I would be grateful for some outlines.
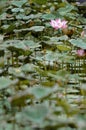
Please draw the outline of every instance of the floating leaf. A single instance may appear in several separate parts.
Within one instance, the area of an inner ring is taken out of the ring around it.
[[[61,83],[68,80],[69,74],[67,71],[63,70],[60,70],[55,73],[48,72],[48,76],[53,78],[54,80],[61,81]]]
[[[38,99],[43,98],[49,95],[52,91],[52,89],[50,88],[46,88],[38,86],[37,86],[35,87],[34,87],[30,89],[30,93],[34,95],[36,99],[37,98]]]
[[[86,49],[86,43],[83,39],[77,38],[79,39],[73,39],[69,40],[70,43],[77,47],[79,47],[83,49]]]
[[[25,16],[25,15],[18,13],[20,14],[16,15],[16,19],[20,19],[20,20],[24,18]],[[28,15],[27,18],[29,17]]]
[[[11,85],[16,83],[16,79],[15,81],[8,79],[10,78],[4,77],[0,77],[0,90],[3,89],[4,89],[10,86]]]
[[[63,51],[70,51],[71,49],[71,47],[67,45],[57,45],[58,50]]]
[[[21,68],[22,71],[27,72],[34,72],[35,68],[35,65],[34,65],[30,63],[23,65]]]
[[[17,13],[18,12],[23,12],[25,11],[21,8],[13,8],[12,11],[13,12]]]
[[[46,61],[57,61],[59,56],[59,53],[51,51],[47,51],[43,59]]]
[[[29,120],[34,122],[37,123],[41,123],[47,116],[49,111],[47,107],[47,106],[39,104],[40,105],[36,105],[28,107],[24,110],[24,112]]]
[[[23,72],[22,73],[21,68],[14,68],[10,67],[8,71],[8,73],[17,77],[19,77],[24,78],[25,76]]]
[[[39,32],[43,31],[45,27],[43,26],[32,26],[32,27],[27,30],[29,30],[37,32]]]
[[[27,46],[25,47],[31,48],[29,49],[34,49],[40,47],[41,45],[37,42],[35,42],[31,40],[25,40],[24,39],[23,44]]]
[[[70,12],[75,9],[73,5],[69,4],[66,5],[66,6],[59,9],[58,10],[59,14],[61,15],[65,15],[69,12]]]
[[[68,36],[66,35],[62,35],[64,36],[56,37],[51,37],[50,40],[53,41],[58,41],[61,40],[59,41],[66,40],[64,41],[68,40]]]
[[[17,7],[22,7],[27,1],[28,0],[23,0],[19,1],[15,0],[16,1],[12,1],[12,5],[16,6]]]
[[[21,54],[25,55],[29,55],[33,52],[29,49],[31,48],[24,43],[26,41],[16,40],[9,40],[5,42],[4,41],[4,46],[9,50],[13,52],[15,52],[19,55],[23,55]],[[27,40],[26,44],[28,42]],[[32,42],[32,41],[31,40],[31,42]],[[30,43],[30,42],[29,41],[29,43]]]
[[[2,13],[0,16],[0,20],[5,20],[6,18],[7,13],[6,15],[6,13]]]
[[[51,14],[45,14],[41,16],[43,17],[42,18],[46,20],[56,19],[55,18],[57,17],[55,15]]]

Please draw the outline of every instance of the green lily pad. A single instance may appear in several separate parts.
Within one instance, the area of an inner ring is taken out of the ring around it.
[[[6,13],[2,13],[0,16],[0,20],[5,20],[6,18],[7,13],[6,15]]]
[[[24,40],[23,43],[25,46],[31,49],[33,49],[37,48],[41,46],[37,41],[37,43],[31,40]]]
[[[69,12],[70,12],[75,9],[73,5],[69,4],[66,5],[66,6],[59,9],[58,10],[59,14],[63,16],[67,14]]]
[[[45,27],[43,26],[32,26],[32,27],[27,30],[29,30],[37,32],[39,32],[43,31]]]
[[[66,35],[62,35],[64,36],[56,37],[51,37],[50,40],[53,41],[58,41],[61,40],[59,41],[66,40],[64,41],[68,40],[68,36]]]
[[[45,14],[41,16],[43,17],[42,18],[46,20],[56,19],[55,18],[57,17],[55,15],[51,14]]]
[[[8,70],[8,73],[17,77],[19,77],[24,78],[25,76],[21,69],[22,68],[16,68],[12,67],[14,68],[10,67]]]
[[[37,123],[41,123],[47,116],[49,111],[47,106],[39,104],[40,105],[36,105],[28,107],[24,110],[24,113],[30,121]]]
[[[30,93],[34,95],[37,99],[43,98],[49,95],[52,91],[52,89],[50,88],[46,88],[38,86],[36,87],[30,88]]]
[[[30,63],[26,64],[22,66],[21,65],[21,70],[25,72],[34,72],[35,69],[35,65],[34,65]]]
[[[11,85],[16,83],[16,79],[15,81],[8,79],[10,78],[4,77],[0,77],[0,90],[3,89],[4,89],[10,86]]]
[[[63,51],[70,51],[71,49],[71,47],[67,45],[57,45],[58,50]]]
[[[12,1],[12,5],[16,6],[17,7],[21,7],[28,1],[26,0],[20,0],[22,1],[14,0],[16,1]]]
[[[13,8],[12,11],[12,12],[16,13],[19,12],[23,12],[25,11],[21,8]]]
[[[86,41],[82,39],[78,38],[79,39],[73,39],[69,40],[70,43],[77,47],[79,47],[83,49],[86,49]]]

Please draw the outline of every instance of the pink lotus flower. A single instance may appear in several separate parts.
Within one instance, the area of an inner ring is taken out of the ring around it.
[[[57,20],[51,20],[51,22],[50,23],[53,28],[58,29],[58,25],[56,21]]]
[[[67,28],[67,21],[63,20],[61,22],[61,19],[57,19],[55,20],[51,20],[51,22],[50,23],[53,28],[58,29],[62,29]]]
[[[78,49],[80,50],[76,50],[78,51],[76,52],[78,56],[84,56],[85,55],[85,51],[82,49]]]
[[[67,21],[63,20],[62,23],[63,24],[62,27],[63,29],[67,28]]]

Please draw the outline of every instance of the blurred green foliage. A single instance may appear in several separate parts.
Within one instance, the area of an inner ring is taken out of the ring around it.
[[[83,26],[86,22],[86,18],[85,18],[80,14],[76,4],[71,2],[71,4],[66,1],[48,0],[12,0],[1,0],[0,3],[0,130],[85,130],[86,128],[86,80],[86,54],[82,57],[78,57],[76,53],[77,49],[86,49],[86,36],[82,37],[81,34],[83,30]],[[67,32],[63,32],[58,30],[54,30],[50,25],[50,20],[57,18],[64,19],[68,21],[68,28]]]

